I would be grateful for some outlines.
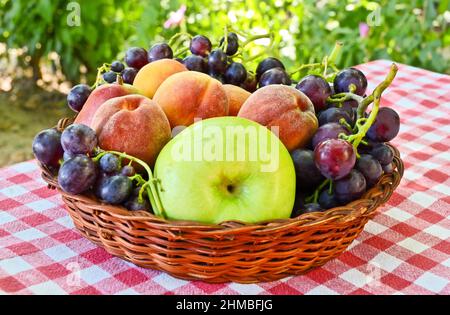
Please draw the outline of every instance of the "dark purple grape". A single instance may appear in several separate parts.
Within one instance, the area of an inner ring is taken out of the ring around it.
[[[334,182],[334,188],[337,200],[344,204],[350,202],[359,198],[363,195],[366,189],[366,182],[364,176],[357,170],[353,169],[347,176]]]
[[[206,36],[201,35],[197,35],[192,38],[190,43],[190,47],[189,47],[192,54],[197,55],[204,57],[206,57],[210,52],[212,48],[212,45],[210,41]]]
[[[185,58],[184,59],[182,63],[185,65],[188,70],[206,73],[208,68],[206,60],[202,57],[197,55],[190,55]]]
[[[301,80],[296,86],[296,90],[297,89],[302,92],[310,99],[314,106],[316,113],[326,108],[327,98],[331,96],[332,91],[327,81],[323,77],[316,75],[308,75]]]
[[[372,140],[380,142],[386,142],[390,141],[396,137],[399,131],[400,127],[400,118],[397,112],[391,108],[385,107],[381,107],[379,110],[374,122],[367,132],[367,137]]]
[[[68,105],[73,111],[78,112],[81,110],[86,101],[90,95],[91,91],[91,89],[88,85],[84,84],[79,84],[75,86],[68,92],[67,99]]]
[[[351,123],[348,123],[352,126],[354,126],[355,123],[357,118],[357,108],[352,107],[352,105],[351,103],[343,102],[342,106],[340,109],[345,112],[347,113],[351,120]]]
[[[361,154],[359,159],[357,160],[355,168],[362,173],[366,181],[367,187],[372,187],[377,183],[383,172],[381,164],[373,156],[366,154]]]
[[[314,153],[314,160],[317,167],[324,176],[334,180],[342,178],[350,173],[356,162],[356,155],[353,146],[347,141],[340,139],[331,139],[320,142],[315,148]]]
[[[297,187],[307,189],[313,189],[322,182],[324,178],[316,166],[314,160],[314,155],[313,151],[304,149],[297,149],[291,152],[291,156],[294,163],[297,181]]]
[[[121,173],[123,175],[129,177],[135,175],[136,173],[135,168],[130,165],[126,165],[122,168]]]
[[[92,153],[94,149],[97,145],[97,137],[95,131],[89,127],[83,124],[72,124],[66,128],[63,132],[61,136],[61,145],[64,150],[73,154],[88,154]]]
[[[303,209],[305,204],[305,200],[308,196],[311,193],[304,190],[301,190],[297,189],[297,193],[296,191],[294,206],[290,217],[292,218],[296,217],[300,215],[302,210]]]
[[[99,198],[104,201],[111,204],[119,204],[124,202],[130,195],[132,191],[132,181],[128,177],[121,175],[117,175],[110,177],[108,177],[100,183],[96,190]]]
[[[304,205],[303,209],[301,209],[300,214],[316,212],[321,212],[325,210],[317,203],[309,203]]]
[[[33,141],[32,145],[32,149],[36,159],[44,165],[51,167],[59,167],[59,161],[63,156],[63,149],[61,145],[61,133],[54,129],[48,129],[40,132],[36,135]]]
[[[334,80],[334,87],[335,93],[349,92],[349,88],[350,84],[354,84],[357,89],[353,92],[358,95],[363,96],[367,88],[367,80],[364,74],[360,70],[353,68],[348,68],[340,71],[336,76]]]
[[[208,57],[208,68],[210,73],[212,72],[218,74],[224,74],[226,70],[227,62],[227,56],[222,50],[218,49],[216,49],[211,52]]]
[[[173,52],[171,48],[168,44],[164,43],[160,43],[152,46],[148,52],[148,62],[151,62],[162,59],[172,59],[173,57]]]
[[[274,68],[280,68],[284,70],[285,70],[285,68],[282,62],[276,58],[272,57],[268,57],[261,61],[258,65],[256,71],[256,78],[259,82],[260,77],[267,71]]]
[[[249,73],[248,72],[245,80],[240,86],[244,89],[251,93],[253,93],[257,88],[257,83],[256,78],[253,74]]]
[[[259,82],[259,87],[263,87],[268,85],[275,84],[291,85],[291,80],[289,76],[283,69],[279,68],[273,68],[269,70],[268,70],[261,75]]]
[[[350,135],[350,133],[347,128],[346,128],[340,124],[336,123],[328,123],[319,127],[313,137],[312,142],[312,146],[315,147],[321,142],[325,140],[332,139],[338,139],[338,136],[342,133],[346,135]]]
[[[222,83],[225,83],[225,79],[223,75],[219,73],[216,73],[212,71],[211,70],[208,74],[208,75]]]
[[[394,167],[393,163],[388,163],[390,164],[382,165],[383,172],[387,174],[389,174],[393,172],[394,168]]]
[[[227,41],[226,54],[230,56],[234,55],[237,51],[239,46],[238,40],[238,36],[235,33],[231,32],[227,34]],[[222,45],[224,41],[224,37],[222,37],[220,41],[219,46],[221,46]]]
[[[381,165],[386,165],[390,164],[393,160],[394,156],[394,153],[390,146],[387,145],[383,143],[375,143],[377,144],[373,145],[369,152],[374,158],[378,160]]]
[[[133,82],[138,72],[138,70],[134,68],[128,67],[130,68],[125,68],[122,72],[122,78],[124,83],[129,84],[133,84]]]
[[[112,83],[116,82],[117,78],[117,73],[112,71],[109,71],[102,74],[103,79],[108,83]]]
[[[331,107],[321,112],[320,113],[318,117],[319,125],[323,125],[329,123],[339,123],[341,118],[344,118],[347,123],[351,125],[353,123],[352,119],[347,113],[347,112],[340,108]]]
[[[126,51],[125,60],[126,64],[130,67],[135,68],[139,70],[140,69],[147,64],[148,64],[148,57],[147,52],[144,48],[136,47],[131,47]]]
[[[122,62],[115,60],[117,61],[112,62],[111,67],[111,71],[119,73],[121,73],[125,68],[124,64]]]
[[[74,154],[70,152],[64,152],[63,157],[63,161],[66,161],[74,157],[75,157],[76,154]]]
[[[124,206],[129,210],[133,211],[137,211],[141,210],[146,211],[151,211],[151,205],[148,199],[147,191],[145,189],[142,194],[142,199],[143,200],[139,201],[139,193],[142,187],[143,186],[139,186],[134,189],[133,190],[129,198],[124,202]]]
[[[99,167],[100,171],[107,173],[118,172],[120,169],[120,162],[119,158],[115,155],[111,153],[107,153],[101,157],[99,161]]]
[[[324,189],[319,195],[318,202],[323,209],[328,209],[336,207],[340,205],[340,203],[337,199],[335,193],[334,195],[334,190],[330,195],[328,189]]]
[[[177,57],[173,59],[177,61],[179,61],[177,62],[183,63],[183,59],[182,59],[178,57]]]
[[[247,76],[247,72],[245,68],[242,64],[237,62],[232,62],[228,67],[225,73],[225,79],[228,84],[231,84],[239,86],[240,84],[244,82]]]
[[[73,194],[79,194],[84,192],[91,188],[91,186],[95,183],[96,179],[96,173],[97,173],[95,164],[90,158],[85,155],[76,155],[76,156],[66,161],[62,164],[58,174],[58,182],[61,188],[66,192]]]

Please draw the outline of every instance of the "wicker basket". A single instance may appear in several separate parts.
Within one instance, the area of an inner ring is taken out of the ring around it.
[[[67,194],[59,188],[55,175],[41,164],[43,178],[48,183],[50,188],[57,188],[76,227],[84,236],[107,250],[111,254],[122,258],[142,267],[161,270],[175,277],[190,280],[200,280],[217,283],[231,281],[245,283],[272,281],[291,275],[302,274],[340,255],[362,231],[366,222],[374,216],[377,208],[387,202],[403,176],[403,164],[397,149],[393,147],[395,154],[394,160],[395,168],[392,173],[383,175],[376,186],[367,191],[362,198],[344,206],[334,208],[324,212],[304,214],[292,219],[279,220],[256,224],[246,224],[232,221],[214,225],[206,225],[194,222],[180,221],[168,221],[144,211],[131,212],[121,207],[102,204],[92,195],[75,195]],[[71,123],[71,119],[62,119],[56,128],[63,129]]]

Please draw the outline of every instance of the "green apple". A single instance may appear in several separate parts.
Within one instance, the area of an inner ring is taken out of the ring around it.
[[[214,224],[231,220],[252,223],[275,219],[289,218],[293,207],[295,196],[295,172],[293,162],[286,148],[274,133],[262,125],[247,119],[229,116],[206,119],[190,126],[179,133],[163,148],[156,161],[154,174],[157,180],[157,191],[163,207],[163,214],[167,219],[188,220]]]

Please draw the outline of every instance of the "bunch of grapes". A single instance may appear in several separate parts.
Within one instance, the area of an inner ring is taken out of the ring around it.
[[[42,164],[58,173],[58,183],[63,190],[71,194],[82,194],[91,192],[103,202],[115,205],[122,205],[131,211],[140,210],[151,211],[151,207],[146,189],[148,183],[141,174],[137,174],[132,164],[133,157],[123,154],[103,152],[97,147],[97,137],[95,131],[83,124],[74,124],[67,127],[62,133],[54,129],[42,130],[35,138],[32,145],[35,156]],[[128,164],[124,165],[124,157],[131,160]]]
[[[400,123],[399,115],[392,109],[385,107],[379,108],[380,93],[390,84],[398,68],[394,64],[387,78],[374,91],[371,95],[366,96],[367,80],[362,71],[352,68],[345,69],[335,74],[332,84],[328,83],[324,77],[317,75],[307,75],[297,84],[296,88],[303,92],[312,102],[316,110],[319,126],[308,148],[292,151],[292,156],[296,170],[298,188],[304,191],[309,191],[310,195],[306,197],[299,195],[292,217],[304,213],[323,211],[338,206],[343,205],[360,198],[367,190],[375,185],[383,174],[392,172],[394,168],[393,159],[395,154],[387,143],[396,137],[399,131]],[[373,100],[375,102],[372,108],[372,112],[367,113],[366,109]]]

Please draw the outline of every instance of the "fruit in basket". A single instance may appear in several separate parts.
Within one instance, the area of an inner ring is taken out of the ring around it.
[[[400,128],[400,119],[398,113],[394,110],[388,107],[383,107],[379,109],[378,113],[374,122],[367,132],[367,137],[373,141],[386,142],[390,141],[397,136]]]
[[[111,153],[107,153],[101,157],[98,164],[100,171],[104,172],[105,173],[112,173],[117,172],[119,171],[121,167],[119,158],[115,155]]]
[[[190,46],[189,48],[192,54],[197,55],[202,57],[206,57],[210,52],[212,47],[211,41],[205,36],[201,35],[196,35],[191,39]]]
[[[316,132],[312,139],[312,146],[315,147],[321,142],[325,140],[332,139],[338,139],[338,138],[340,134],[349,135],[350,131],[342,125],[338,123],[328,123],[319,127]]]
[[[91,154],[97,145],[97,137],[95,131],[89,127],[83,124],[72,124],[65,129],[62,133],[61,138],[61,145],[65,152],[68,152],[73,155],[80,154]]]
[[[218,117],[197,122],[184,130],[169,142],[159,154],[155,167],[155,177],[158,181],[157,188],[168,219],[191,220],[207,223],[217,223],[229,220],[238,220],[251,223],[274,219],[289,218],[293,207],[295,196],[295,172],[292,160],[287,150],[275,135],[261,125],[246,119],[235,117]]]
[[[276,84],[291,85],[291,80],[289,76],[283,69],[279,68],[275,68],[268,70],[262,74],[259,80],[259,88],[269,85]]]
[[[296,179],[297,187],[305,190],[309,190],[313,189],[319,185],[323,181],[324,177],[316,166],[314,160],[314,152],[310,150],[304,149],[297,149],[291,152],[291,156],[293,160],[296,173]]]
[[[258,65],[256,69],[256,78],[259,82],[260,77],[267,71],[274,68],[279,68],[285,70],[285,68],[282,62],[276,58],[272,57],[268,57],[261,61]]]
[[[62,164],[59,170],[58,175],[58,182],[61,188],[66,192],[73,194],[79,194],[84,192],[88,190],[92,187],[96,180],[97,171],[96,166],[92,159],[85,155],[75,155],[73,158],[69,159]]]
[[[92,123],[92,128],[97,132],[99,147],[105,150],[125,152],[142,160],[151,165],[154,163],[158,154],[162,148],[171,139],[171,130],[166,116],[159,106],[153,101],[141,95],[129,95],[121,97],[116,97],[106,102],[99,108],[94,117]]]
[[[332,123],[339,123],[342,118],[345,119],[345,120],[348,124],[353,125],[353,121],[351,116],[343,109],[341,108],[331,107],[321,112],[320,113],[318,117],[319,125],[321,126],[325,124]]]
[[[367,80],[364,74],[359,70],[355,68],[348,68],[340,71],[336,76],[333,83],[335,93],[349,92],[350,90],[349,88],[352,83],[356,88],[354,92],[356,94],[362,96],[364,95],[367,88]]]
[[[175,60],[171,59],[162,59],[150,63],[141,68],[134,79],[133,86],[137,89],[142,92],[142,94],[150,98],[153,98],[156,91],[163,82],[169,77],[176,73],[188,70],[184,65]]]
[[[379,161],[381,165],[386,165],[390,164],[393,160],[394,156],[394,153],[392,149],[387,145],[383,143],[378,143],[373,146],[369,152],[371,155]]]
[[[115,176],[107,177],[101,181],[96,189],[96,194],[101,200],[110,204],[120,204],[128,199],[132,191],[132,181],[128,177],[121,175],[113,175]]]
[[[56,167],[59,165],[59,161],[63,156],[63,149],[61,145],[61,133],[55,129],[48,129],[40,132],[36,135],[34,139],[32,144],[32,148],[34,155],[43,165],[51,167]]]
[[[94,90],[92,92],[81,110],[78,114],[74,122],[75,123],[91,126],[91,123],[94,116],[99,107],[105,102],[110,99],[131,94],[138,94],[139,92],[136,88],[131,85],[127,84],[122,84],[115,83],[111,84],[105,84],[98,87]]]
[[[171,127],[191,125],[195,119],[203,119],[220,116],[224,116],[228,114],[228,100],[224,89],[221,83],[207,75],[196,71],[187,71],[173,74],[163,82],[156,92],[153,99],[163,110],[169,120]]]
[[[326,80],[322,77],[317,75],[308,75],[301,79],[301,80],[296,86],[297,89],[305,94],[310,99],[314,106],[316,113],[326,108],[327,98],[331,96],[332,92],[330,86]]]
[[[330,179],[336,180],[348,175],[355,165],[356,159],[356,155],[353,146],[347,141],[340,139],[328,139],[318,144],[314,150],[314,158],[316,166],[324,176]]]
[[[69,91],[69,92],[67,96],[67,101],[68,105],[73,111],[78,112],[82,109],[92,91],[91,90],[91,89],[88,85],[84,84],[79,84],[75,86]]]
[[[251,93],[247,91],[240,87],[230,84],[224,84],[223,87],[226,93],[228,99],[228,103],[229,109],[228,115],[233,116],[237,116],[238,113],[243,104],[248,98],[251,94]]]
[[[173,52],[170,46],[166,43],[160,43],[152,46],[148,52],[148,62],[153,62],[157,60],[164,59],[172,59],[173,57]]]
[[[342,203],[347,203],[357,199],[361,197],[364,193],[366,189],[366,182],[364,176],[357,170],[353,169],[349,174],[342,178],[334,182],[334,188],[337,200]]]
[[[239,111],[238,116],[255,121],[269,128],[273,126],[279,127],[279,138],[287,148],[290,151],[304,146],[309,142],[316,131],[318,126],[318,122],[311,101],[301,92],[292,87],[281,85],[270,85],[259,89],[250,96],[245,102]]]
[[[144,48],[136,47],[130,47],[126,52],[125,57],[125,61],[128,66],[133,68],[140,69],[148,63],[148,56],[147,52]]]
[[[367,187],[371,187],[375,185],[381,176],[383,172],[381,164],[375,158],[370,155],[366,154],[361,154],[357,160],[355,168],[361,172],[365,178]]]

